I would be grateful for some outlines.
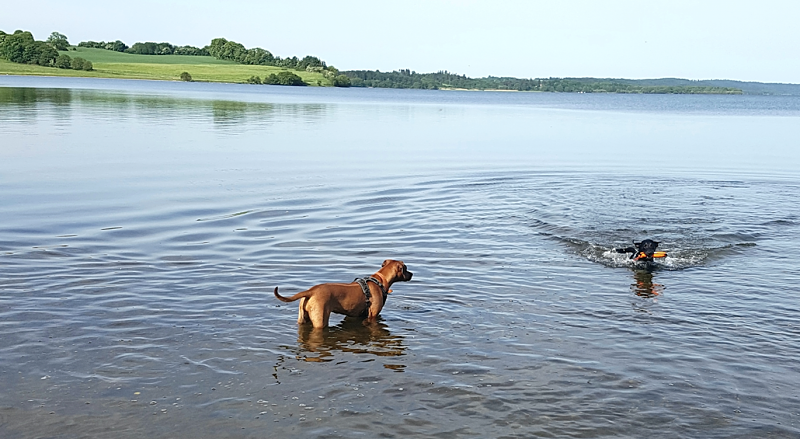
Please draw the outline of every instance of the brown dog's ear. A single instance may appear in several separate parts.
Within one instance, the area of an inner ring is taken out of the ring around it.
[[[389,260],[384,260],[382,264],[382,267],[384,267],[391,261]]]

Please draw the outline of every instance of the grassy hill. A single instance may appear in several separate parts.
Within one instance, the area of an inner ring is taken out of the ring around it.
[[[124,79],[179,80],[181,72],[188,72],[195,81],[210,82],[244,83],[252,76],[266,77],[272,73],[288,70],[280,67],[244,65],[218,59],[208,56],[170,55],[141,55],[124,53],[101,49],[77,47],[72,50],[59,52],[68,55],[73,58],[80,57],[92,62],[94,71],[80,71],[14,63],[0,59],[0,74],[57,76],[116,78]],[[291,70],[295,74],[299,76],[308,84],[314,86],[320,85],[327,86],[331,85],[329,80],[323,77],[322,73]]]
[[[91,61],[96,64],[101,63],[145,64],[169,64],[192,65],[203,65],[207,64],[220,65],[236,65],[235,63],[223,60],[219,60],[210,56],[168,55],[140,55],[95,48],[73,47],[68,51],[59,51],[72,57],[78,56]]]

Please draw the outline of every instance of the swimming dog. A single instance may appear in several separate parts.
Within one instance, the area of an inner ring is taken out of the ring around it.
[[[668,255],[664,252],[657,252],[656,249],[659,244],[659,242],[650,239],[646,239],[639,242],[635,242],[633,243],[635,247],[630,247],[619,249],[620,248],[614,249],[617,253],[632,253],[630,258],[636,261],[649,262],[653,262],[655,258],[662,258]]]
[[[354,317],[366,317],[364,324],[374,323],[386,302],[392,283],[400,281],[410,281],[413,275],[402,261],[392,260],[384,260],[381,269],[372,275],[359,278],[350,283],[329,283],[321,284],[287,298],[282,296],[278,292],[278,286],[274,291],[275,297],[284,302],[292,302],[300,299],[299,305],[298,324],[303,324],[310,321],[314,328],[322,328],[328,326],[330,314],[336,313]]]

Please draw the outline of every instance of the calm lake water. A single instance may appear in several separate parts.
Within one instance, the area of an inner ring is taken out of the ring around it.
[[[800,244],[800,98],[774,96],[647,96],[291,88],[263,86],[3,76],[0,87],[0,438],[274,437],[742,437],[800,437],[800,270],[793,256]],[[412,282],[395,284],[379,324],[366,328],[357,320],[332,318],[332,327],[320,332],[296,325],[297,305],[279,303],[271,294],[276,285],[287,295],[322,282],[345,282],[375,271],[386,258],[403,259],[414,273]],[[657,239],[670,256],[650,267],[638,266],[611,250],[645,238]]]

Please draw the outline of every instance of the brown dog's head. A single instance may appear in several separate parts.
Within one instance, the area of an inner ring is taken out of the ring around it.
[[[380,272],[386,276],[389,283],[392,283],[398,281],[410,281],[413,275],[413,273],[409,271],[406,266],[402,261],[394,260],[385,260],[382,265]]]

